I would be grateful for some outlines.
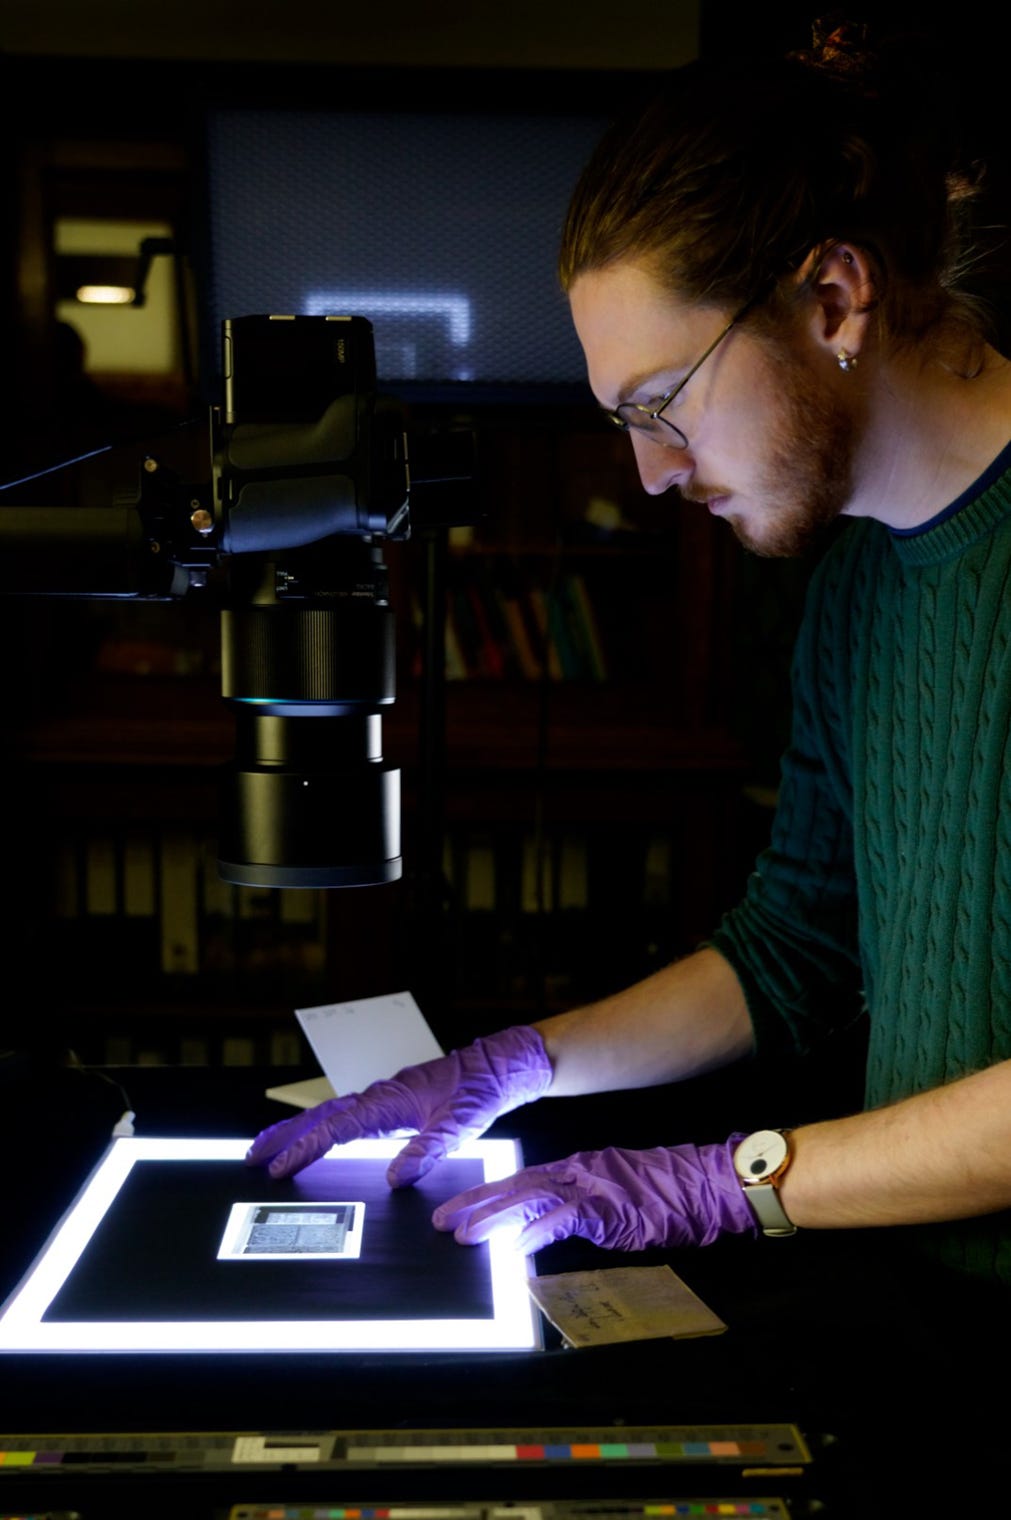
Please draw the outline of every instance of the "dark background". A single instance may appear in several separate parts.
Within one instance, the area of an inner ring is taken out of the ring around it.
[[[641,496],[628,453],[580,408],[545,416],[522,408],[481,416],[495,487],[479,544],[488,567],[514,562],[532,581],[577,564],[626,639],[607,683],[447,682],[445,774],[430,816],[420,741],[423,705],[412,643],[411,592],[425,587],[426,544],[391,557],[401,634],[400,694],[386,744],[405,772],[405,877],[397,886],[326,894],[293,917],[278,893],[212,895],[215,775],[232,742],[219,698],[216,621],[194,610],[0,599],[3,661],[0,949],[8,974],[1,1035],[7,1176],[0,1253],[5,1292],[33,1258],[129,1106],[144,1133],[250,1134],[277,1115],[264,1086],[308,1071],[292,1007],[412,988],[443,1044],[611,991],[691,947],[738,894],[766,834],[789,717],[788,655],[810,566],[753,562],[714,524]],[[225,94],[443,110],[621,102],[696,52],[776,53],[807,42],[808,7],[707,4],[617,10],[612,4],[478,6],[184,3],[156,13],[130,3],[9,0],[0,16],[0,352],[0,479],[11,479],[103,434],[149,435],[189,412],[199,376],[182,369],[155,388],[128,374],[106,375],[62,409],[51,321],[57,271],[50,231],[57,217],[159,218],[189,232],[201,101]],[[243,1360],[240,1375],[208,1358],[135,1366],[136,1359],[21,1359],[5,1382],[6,1429],[185,1430],[795,1419],[816,1448],[815,1479],[799,1483],[797,1514],[912,1516],[934,1500],[966,1515],[990,1493],[984,1455],[1006,1445],[1004,1401],[980,1370],[1006,1362],[1004,1299],[907,1264],[898,1241],[825,1232],[753,1250],[738,1239],[669,1259],[731,1328],[721,1339],[522,1358],[329,1362],[324,1358]],[[539,1104],[516,1125],[531,1163],[586,1146],[717,1139],[779,1113],[795,1124],[859,1102],[860,1031],[770,1084],[748,1069],[685,1090]],[[148,1481],[126,1473],[59,1493],[86,1514],[225,1513],[235,1499],[447,1497],[449,1481],[358,1477],[339,1494],[302,1472],[255,1482]],[[961,114],[995,157],[994,222],[1003,225],[1005,32],[986,7],[971,3],[931,21],[953,64],[935,108]],[[571,531],[595,489],[621,505],[628,536],[585,558]],[[516,1502],[563,1494],[566,1475],[540,1474],[537,1494],[482,1473],[480,1496]],[[542,1254],[540,1272],[601,1265],[592,1250],[568,1241]],[[128,864],[139,841],[151,866],[150,900],[130,902]],[[918,7],[874,7],[874,18],[925,24]],[[23,1511],[41,1500],[30,1481],[3,1491]],[[594,1469],[582,1490],[603,1503],[616,1491]],[[434,826],[446,868],[434,878],[425,850]],[[647,1475],[646,1497],[671,1499],[667,1474]]]
[[[641,494],[624,441],[604,435],[590,406],[543,408],[522,404],[473,412],[491,484],[474,554],[449,553],[450,577],[520,575],[540,584],[578,568],[614,645],[606,682],[495,680],[472,673],[443,690],[445,751],[433,788],[423,748],[430,696],[419,679],[417,606],[428,584],[430,542],[390,548],[399,647],[399,702],[386,723],[386,753],[404,772],[405,879],[387,888],[299,895],[212,890],[217,769],[231,752],[232,728],[220,701],[216,618],[201,609],[0,597],[5,699],[0,724],[6,808],[0,930],[5,958],[30,990],[9,1005],[5,1044],[44,1064],[297,1064],[306,1058],[291,1008],[410,988],[445,1045],[622,987],[696,944],[737,896],[767,833],[789,718],[788,655],[810,564],[755,562],[717,525]],[[391,6],[375,19],[318,5],[184,5],[156,18],[125,4],[12,4],[0,20],[3,129],[0,313],[4,344],[1,479],[12,480],[95,440],[148,438],[193,412],[203,382],[195,340],[178,371],[156,383],[128,373],[92,375],[88,395],[62,404],[52,312],[59,271],[50,232],[59,217],[164,218],[196,250],[202,104],[227,99],[423,111],[620,109],[666,69],[701,53],[775,54],[808,43],[810,9],[703,3],[616,20],[611,6],[511,7],[508,19],[478,6]],[[914,6],[874,7],[869,15],[885,28],[912,23],[941,39],[953,67],[936,109],[962,115],[994,161],[990,195],[995,224],[1003,211],[1002,29],[976,5],[927,23]],[[626,531],[590,549],[578,538],[587,499],[599,491],[619,506]],[[130,898],[130,849],[146,851],[151,888],[140,906]],[[194,258],[184,308],[198,325],[203,294]]]

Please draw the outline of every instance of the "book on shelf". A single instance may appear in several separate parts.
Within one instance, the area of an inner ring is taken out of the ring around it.
[[[488,562],[471,560],[457,567],[457,575],[447,594],[446,631],[446,679],[510,679],[601,682],[608,680],[609,668],[599,619],[583,573],[571,570],[558,575],[548,588],[529,580],[508,560],[495,561],[494,574]]]
[[[445,678],[450,681],[465,680],[469,674],[459,635],[456,618],[451,604],[447,612],[445,631]]]
[[[549,650],[544,626],[538,618],[529,587],[521,586],[517,593],[517,600],[529,641],[533,648],[537,662],[538,678],[543,678],[549,663]]]
[[[594,682],[607,680],[607,667],[596,619],[582,574],[570,572],[560,576],[550,595],[549,606],[550,627],[557,650],[564,679]]]
[[[545,647],[543,637],[530,602],[529,590],[526,579],[516,564],[508,559],[500,563],[495,589],[507,625],[512,646],[522,676],[527,680],[538,681],[543,677],[545,666]]]
[[[548,593],[538,586],[530,587],[529,600],[541,645],[545,652],[548,678],[554,681],[559,681],[565,678],[560,652],[554,636],[550,610],[551,601]]]
[[[452,589],[450,597],[451,616],[454,622],[463,662],[468,678],[481,678],[490,674],[485,663],[481,632],[475,618],[474,609],[466,587],[458,586]]]
[[[587,673],[590,679],[601,682],[608,679],[608,667],[594,607],[583,574],[576,572],[568,575],[564,581],[566,594],[568,598],[577,639],[583,652]]]
[[[553,644],[557,650],[564,680],[580,680],[584,674],[582,659],[573,620],[568,609],[564,577],[560,577],[548,594],[548,607],[549,629]]]
[[[490,604],[484,590],[472,576],[463,589],[463,594],[469,602],[472,612],[477,641],[477,666],[488,679],[500,679],[506,674],[506,660],[505,651],[496,636],[490,611]]]
[[[523,675],[519,654],[514,641],[505,612],[500,579],[492,576],[490,568],[491,562],[483,557],[473,564],[472,583],[482,611],[490,643],[489,662],[500,676],[514,677]]]
[[[524,678],[531,681],[537,681],[541,678],[543,667],[531,636],[532,623],[528,624],[519,596],[508,592],[501,592],[502,611],[507,624],[511,641],[516,654],[520,670]]]

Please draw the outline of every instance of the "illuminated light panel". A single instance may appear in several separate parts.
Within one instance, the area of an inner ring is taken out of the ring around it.
[[[324,290],[310,292],[306,297],[305,314],[315,316],[326,315],[339,311],[362,311],[374,315],[437,317],[445,322],[450,341],[457,347],[467,346],[472,337],[472,306],[469,297],[435,293],[399,291],[358,291]]]
[[[135,291],[131,287],[107,285],[82,285],[75,291],[75,299],[82,304],[111,305],[128,305],[134,301]]]
[[[537,1318],[526,1284],[530,1269],[529,1259],[516,1253],[505,1236],[488,1243],[493,1310],[492,1318],[415,1320],[128,1321],[46,1322],[44,1316],[79,1261],[100,1221],[111,1207],[134,1166],[147,1161],[233,1161],[242,1165],[251,1140],[127,1137],[115,1139],[44,1250],[0,1314],[0,1353],[71,1352],[147,1353],[433,1351],[510,1351],[538,1349],[540,1345]],[[477,1139],[456,1153],[459,1157],[481,1160],[485,1182],[509,1175],[522,1164],[517,1142],[504,1139]],[[402,1147],[403,1138],[356,1141],[327,1153],[354,1159],[390,1161]]]

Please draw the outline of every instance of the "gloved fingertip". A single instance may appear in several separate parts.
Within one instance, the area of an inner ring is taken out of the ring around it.
[[[446,1150],[444,1145],[431,1137],[422,1134],[417,1136],[401,1149],[388,1168],[387,1177],[391,1187],[400,1187],[410,1185],[421,1180],[439,1163],[445,1159]]]
[[[433,1162],[430,1158],[422,1156],[403,1155],[397,1157],[391,1162],[386,1174],[388,1185],[393,1189],[411,1186],[423,1178],[431,1169]]]

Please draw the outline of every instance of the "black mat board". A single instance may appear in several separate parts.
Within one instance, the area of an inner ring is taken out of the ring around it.
[[[493,1318],[488,1246],[462,1250],[449,1235],[433,1230],[430,1215],[438,1203],[484,1179],[481,1162],[451,1158],[415,1188],[391,1191],[384,1180],[388,1161],[336,1158],[319,1161],[296,1177],[277,1182],[238,1161],[137,1161],[69,1278],[44,1315],[46,1322],[133,1321],[396,1320]],[[216,1259],[231,1206],[238,1202],[347,1202],[365,1202],[365,1222],[361,1258],[345,1260],[245,1261]]]

